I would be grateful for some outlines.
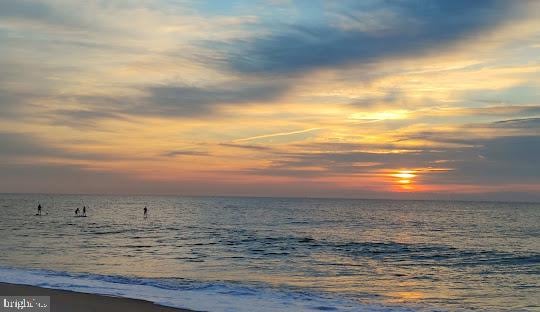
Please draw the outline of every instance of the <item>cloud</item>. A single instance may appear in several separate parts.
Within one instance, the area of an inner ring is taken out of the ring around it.
[[[186,156],[207,156],[211,155],[207,152],[203,151],[198,151],[180,150],[172,150],[174,151],[169,151],[161,154],[161,156],[169,157]]]
[[[183,85],[131,86],[136,94],[128,95],[58,95],[15,93],[0,93],[0,109],[15,116],[22,117],[32,117],[50,124],[66,126],[83,129],[96,126],[99,121],[106,120],[127,120],[132,117],[145,116],[151,116],[181,118],[197,118],[214,117],[219,114],[219,109],[226,106],[238,105],[263,104],[274,101],[283,95],[288,88],[284,82],[257,82],[253,83],[231,82],[214,86],[196,87]],[[39,114],[28,113],[20,103],[30,108],[31,103],[40,101],[65,103],[78,108],[47,109],[47,106],[42,106]]]
[[[32,135],[21,133],[16,133],[0,132],[0,146],[2,147],[0,150],[0,156],[10,156],[12,157],[17,156],[54,155],[58,155],[58,151],[54,148],[42,143]]]
[[[47,114],[47,117],[50,118],[50,121],[55,124],[59,124],[63,126],[69,126],[73,128],[93,128],[97,126],[97,122],[107,119],[118,120],[125,120],[126,117],[117,112],[112,111],[107,111],[95,109],[94,110],[84,109],[58,109],[60,110],[55,110]]]
[[[540,118],[522,118],[520,119],[515,119],[499,121],[493,123],[492,126],[496,128],[501,128],[528,129],[538,129],[540,132]]]
[[[277,99],[287,90],[287,86],[281,82],[259,82],[255,83],[245,82],[232,82],[215,86],[198,87],[179,85],[149,86],[145,90],[148,94],[146,98],[142,98],[138,106],[131,106],[127,108],[127,112],[142,114],[170,115],[177,116],[188,116],[201,115],[213,113],[215,108],[222,105],[230,105],[271,102]]]
[[[540,154],[540,135],[535,136],[519,136],[501,137],[483,141],[482,143],[483,147],[478,150],[483,155],[485,159],[498,163],[506,163],[521,167],[532,172],[536,172],[539,180],[540,180],[540,168],[537,164]]]
[[[272,148],[268,146],[254,145],[236,144],[232,143],[221,143],[220,146],[236,148],[249,150],[260,151],[268,151],[272,150]]]
[[[441,160],[446,160],[445,165],[450,166],[453,170],[440,179],[431,180],[426,182],[448,184],[453,183],[485,185],[512,183],[523,183],[540,184],[540,168],[537,164],[537,160],[540,156],[540,123],[538,118],[526,118],[500,121],[486,124],[477,124],[466,132],[462,129],[457,129],[453,131],[431,131],[421,132],[410,135],[410,140],[423,140],[439,144],[454,144],[453,148],[444,145],[437,147],[437,154]],[[479,129],[493,129],[498,132],[491,133],[489,137]]]
[[[470,138],[465,135],[464,134],[454,130],[442,131],[435,130],[431,131],[419,131],[412,134],[400,135],[400,139],[395,140],[396,143],[415,140],[426,141],[434,143],[441,143],[446,144],[461,145],[467,147],[474,146],[479,143],[476,138]]]
[[[459,125],[445,130],[436,129],[416,131],[406,134],[398,134],[395,144],[411,141],[417,141],[428,142],[427,144],[437,143],[437,149],[442,144],[460,145],[466,147],[472,147],[481,145],[485,142],[494,139],[508,137],[532,137],[537,136],[540,130],[540,118],[535,117],[529,118],[521,118],[500,120],[492,122]],[[487,114],[491,111],[488,109]],[[497,113],[496,116],[501,116]]]
[[[78,151],[75,146],[71,146],[71,149],[67,149],[63,146],[52,143],[46,139],[42,139],[40,136],[30,133],[0,132],[0,161],[15,163],[20,161],[41,162],[44,160],[51,159],[61,160],[67,163],[74,161],[105,161],[116,160],[139,159],[145,159],[141,157],[130,155],[116,155],[105,153],[98,153]]]
[[[368,63],[391,57],[411,56],[443,49],[461,40],[472,39],[481,32],[491,30],[515,16],[511,6],[516,2],[492,0],[481,0],[477,1],[459,0],[454,1],[436,0],[420,1],[389,1],[367,2],[343,2],[341,7],[336,10],[335,15],[349,20],[346,28],[337,23],[318,21],[318,23],[285,25],[278,26],[271,34],[258,36],[251,39],[234,43],[236,47],[229,57],[229,64],[234,70],[245,73],[297,73],[325,67],[330,67],[356,63]],[[376,12],[385,11],[378,23],[386,26],[373,29],[367,28],[362,23],[362,19],[354,16],[369,15],[369,11]]]
[[[5,1],[0,1],[0,17],[11,19],[19,19],[33,21],[39,21],[43,23],[62,25],[72,27],[81,25],[79,19],[72,15],[63,13],[62,11],[57,10],[43,2],[23,0],[16,0],[12,1],[9,0]]]
[[[122,21],[125,12],[138,17],[150,17],[143,14],[150,12],[151,6],[143,2],[129,2],[123,1],[112,3],[72,0],[68,1],[60,0],[49,1],[43,0],[4,0],[0,2],[0,17],[9,22],[15,22],[17,29],[23,29],[26,27],[30,27],[35,30],[57,33],[59,32],[77,34],[82,38],[92,32],[108,35],[112,32],[126,33],[129,28]]]
[[[29,105],[29,100],[35,96],[32,94],[15,92],[11,92],[7,90],[0,89],[0,108],[1,114],[0,118],[11,118],[19,115],[19,114],[25,107]]]
[[[427,116],[432,117],[436,117],[437,115],[444,116],[459,116],[463,117],[470,116],[482,116],[505,117],[514,116],[519,117],[523,117],[540,114],[540,106],[534,105],[529,106],[509,105],[500,105],[496,106],[489,106],[477,108],[465,108],[461,107],[453,108],[447,108],[439,110],[433,110],[426,113]]]
[[[478,90],[466,92],[462,95],[462,97],[471,101],[489,103],[498,103],[523,105],[524,104],[538,104],[540,97],[540,91],[536,85],[526,84],[515,86],[498,90]]]
[[[540,155],[540,136],[514,136],[512,137],[502,137],[484,140],[478,140],[476,146],[463,150],[462,157],[456,157],[455,153],[445,150],[443,156],[453,160],[449,165],[454,169],[442,178],[433,177],[426,179],[426,183],[449,184],[466,184],[482,186],[488,185],[523,184],[540,187],[540,168],[537,164],[537,160]]]
[[[90,47],[102,47],[107,46],[97,42],[112,34],[127,34],[130,29],[117,21],[123,18],[122,11],[114,4],[88,1],[74,0],[69,1],[59,0],[48,1],[42,0],[2,0],[0,4],[0,17],[3,22],[0,28],[5,28],[18,33],[31,32],[34,40],[46,39],[52,43],[61,44],[72,44]],[[145,10],[139,6],[139,11],[131,9],[130,13],[134,15]],[[127,12],[128,6],[124,7]],[[62,37],[57,35],[67,36]]]

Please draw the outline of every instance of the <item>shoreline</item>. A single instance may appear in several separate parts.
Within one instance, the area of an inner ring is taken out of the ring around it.
[[[104,312],[126,311],[139,312],[195,312],[197,311],[170,307],[159,305],[149,301],[144,300],[95,294],[45,288],[20,284],[0,283],[0,296],[50,296],[51,308],[51,312],[70,312],[74,311],[85,312],[103,311]]]

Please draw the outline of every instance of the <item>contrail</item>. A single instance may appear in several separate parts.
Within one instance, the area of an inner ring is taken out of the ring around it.
[[[243,142],[257,139],[273,137],[290,135],[304,133],[313,131],[321,129],[322,128],[311,128],[307,129],[289,132],[284,132],[269,134],[251,137],[234,140],[233,142]]]

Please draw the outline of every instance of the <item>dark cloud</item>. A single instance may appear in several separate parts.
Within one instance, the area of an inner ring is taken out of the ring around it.
[[[13,18],[52,22],[56,23],[64,21],[65,22],[71,19],[66,20],[67,16],[59,15],[58,12],[46,4],[41,2],[22,0],[5,0],[0,2],[0,16],[4,18]]]
[[[49,26],[68,31],[76,31],[78,32],[93,29],[98,29],[102,26],[96,22],[96,16],[87,16],[85,11],[75,5],[69,3],[65,4],[54,4],[53,2],[24,0],[2,0],[0,3],[0,18],[11,20],[20,20]]]
[[[0,88],[0,108],[1,114],[0,118],[4,118],[8,117],[10,118],[17,115],[20,110],[22,105],[26,104],[26,99],[28,95],[19,94],[2,90]]]
[[[121,113],[119,109],[127,103],[125,100],[102,97],[51,95],[43,91],[39,92],[16,92],[0,89],[0,118],[13,118],[30,122],[35,122],[61,126],[66,126],[74,128],[85,128],[95,126],[97,121],[105,119],[127,119]],[[77,105],[85,102],[84,109],[50,109],[42,102],[52,102],[61,103],[66,106],[73,104]]]
[[[540,118],[534,117],[529,118],[521,118],[496,121],[497,122],[473,124],[467,125],[460,130],[453,130],[443,131],[439,130],[427,131],[422,131],[411,134],[404,135],[395,141],[396,144],[402,142],[412,140],[418,140],[431,142],[464,146],[465,147],[477,147],[484,144],[490,140],[482,139],[475,135],[475,131],[497,129],[501,131],[496,135],[501,138],[508,137],[528,137],[537,135],[540,131]]]
[[[138,96],[101,96],[89,95],[85,96],[65,95],[53,95],[34,93],[0,92],[0,109],[3,117],[13,117],[30,119],[60,126],[66,126],[74,128],[82,128],[95,127],[97,122],[103,120],[127,120],[132,116],[148,116],[198,118],[213,117],[217,114],[220,106],[270,102],[280,97],[288,88],[285,82],[263,82],[254,83],[246,82],[238,82],[206,87],[194,87],[182,85],[169,85],[142,87],[137,90],[146,95]],[[43,100],[61,103],[68,105],[82,107],[79,109],[62,109],[48,110],[36,104]],[[38,110],[32,110],[33,107],[42,109]]]
[[[12,133],[0,132],[0,156],[24,156],[41,155],[39,156],[48,155],[57,155],[58,153],[56,149],[45,144],[44,144],[34,137],[30,135],[21,133]]]
[[[39,100],[48,97],[47,93],[38,86],[29,90],[18,90],[15,88],[10,89],[9,85],[18,85],[8,80],[13,77],[11,76],[9,70],[4,77],[2,65],[0,63],[0,119],[7,119],[25,117],[36,111],[44,107],[39,102]]]
[[[306,143],[296,144],[293,146],[304,150],[314,152],[348,152],[361,151],[365,152],[371,150],[378,150],[387,151],[396,150],[413,152],[417,152],[429,149],[428,147],[404,147],[397,144],[389,143],[375,143],[365,144],[355,143],[333,142],[319,142],[315,143]]]
[[[271,147],[258,145],[248,145],[244,144],[226,143],[221,143],[220,145],[222,146],[243,149],[258,151],[268,151],[273,150]]]
[[[65,109],[61,110],[57,110],[53,113],[60,115],[75,119],[76,120],[83,120],[102,119],[106,118],[117,119],[121,117],[117,114],[115,114],[110,112],[106,112],[86,110],[68,110]]]
[[[506,163],[518,165],[522,167],[529,167],[529,170],[536,171],[540,180],[540,166],[538,166],[538,161],[540,158],[540,136],[511,136],[509,137],[501,137],[484,141],[480,150],[483,156],[487,159],[494,162],[499,163],[505,162]]]
[[[99,128],[95,128],[97,122],[105,119],[124,120],[127,118],[119,113],[113,108],[109,108],[109,111],[105,110],[73,109],[60,109],[49,113],[44,117],[49,118],[51,124],[52,123],[63,126],[68,126],[74,128],[86,128],[90,127],[96,130],[100,130]]]
[[[458,41],[473,38],[483,31],[489,30],[513,17],[511,8],[516,2],[493,0],[480,0],[476,1],[462,0],[447,1],[443,0],[419,0],[415,1],[389,1],[367,2],[344,2],[334,15],[348,20],[350,25],[341,28],[336,21],[332,20],[327,23],[300,24],[281,26],[274,29],[272,34],[259,36],[251,40],[236,42],[234,50],[227,61],[234,70],[247,73],[294,73],[324,67],[336,66],[353,63],[367,63],[390,57],[409,56],[443,49]],[[381,29],[372,30],[364,28],[360,15],[381,10],[388,12],[387,17],[379,22],[385,26]]]
[[[151,114],[181,116],[186,116],[201,115],[211,113],[218,105],[237,104],[256,103],[273,101],[280,97],[287,89],[286,85],[280,82],[273,82],[252,84],[248,82],[238,82],[223,85],[206,87],[178,86],[170,85],[150,87],[146,89],[149,95],[143,101],[140,106],[132,106],[128,111],[145,114],[147,113]]]
[[[479,140],[477,147],[467,149],[466,157],[462,158],[455,158],[453,153],[446,151],[443,156],[456,160],[449,164],[454,170],[445,174],[442,178],[432,177],[426,177],[428,183],[433,182],[440,184],[465,184],[488,185],[523,184],[530,184],[532,185],[540,183],[540,166],[536,165],[540,155],[540,136],[514,136],[512,137],[502,137],[484,140]]]
[[[70,124],[76,126],[79,121],[82,125],[101,119],[111,119],[126,118],[126,116],[155,116],[197,118],[212,116],[218,113],[216,111],[220,106],[270,102],[280,97],[288,88],[284,82],[267,82],[263,81],[258,83],[242,82],[232,82],[216,86],[200,87],[181,85],[167,85],[142,87],[139,90],[146,95],[121,97],[109,96],[63,96],[59,98],[63,101],[80,104],[85,109],[75,110],[57,110],[51,113],[56,120],[71,120]]]
[[[540,183],[540,166],[536,165],[540,155],[540,136],[536,135],[522,135],[520,136],[504,136],[487,139],[473,138],[469,139],[469,142],[474,143],[469,147],[450,149],[441,149],[440,155],[442,159],[452,160],[447,165],[453,168],[454,170],[444,175],[444,178],[438,179],[431,181],[443,184],[448,183],[471,184],[486,185],[516,183]]]
[[[448,144],[465,146],[466,147],[474,146],[479,143],[477,139],[473,137],[469,137],[460,133],[456,131],[422,131],[411,134],[405,135],[395,141],[397,143],[412,140],[417,140]]]
[[[68,150],[41,139],[37,135],[26,133],[4,132],[0,132],[0,161],[11,162],[15,162],[22,157],[38,160],[50,157],[59,158],[66,160],[117,160],[134,159],[134,157],[129,157],[114,155],[103,153],[99,153],[72,151]],[[140,157],[135,157],[138,159],[144,159]]]
[[[538,129],[540,133],[540,118],[522,118],[520,119],[516,119],[506,120],[495,122],[491,125],[494,127],[499,128],[504,128],[527,129]]]
[[[497,106],[492,106],[476,108],[465,108],[461,109],[462,115],[475,116],[495,116],[506,117],[506,118],[514,116],[517,117],[529,117],[532,115],[540,115],[540,106],[536,105],[523,106],[521,105],[499,105]]]
[[[207,152],[201,151],[178,150],[175,150],[167,152],[161,154],[161,156],[168,157],[187,156],[208,156],[211,155]]]

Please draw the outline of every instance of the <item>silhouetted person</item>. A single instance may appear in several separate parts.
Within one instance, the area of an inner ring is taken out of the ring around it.
[[[42,213],[42,208],[40,204],[38,204],[37,211],[38,211],[38,215],[41,215]]]
[[[147,210],[148,212],[146,205],[143,210],[144,218],[147,218]]]
[[[79,216],[79,209],[78,207],[75,211],[75,215],[78,216]]]
[[[87,207],[83,206],[83,211],[82,209],[83,216],[86,216],[86,208]]]

